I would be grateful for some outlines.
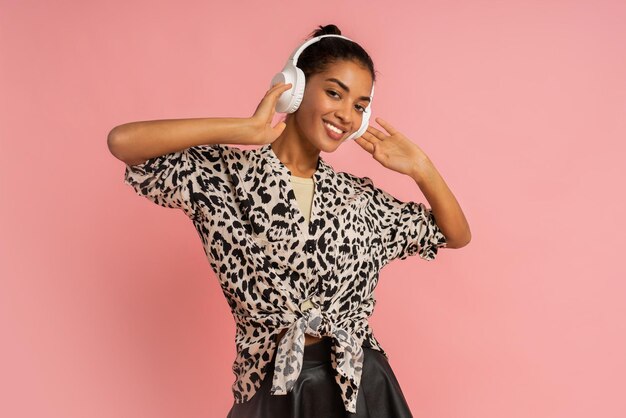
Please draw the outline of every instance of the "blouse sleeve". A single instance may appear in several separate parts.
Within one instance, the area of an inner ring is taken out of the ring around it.
[[[387,263],[397,258],[402,259],[418,254],[424,260],[434,260],[440,247],[446,247],[446,238],[438,226],[431,210],[421,203],[411,201],[403,202],[382,189],[375,187],[371,179],[365,176],[365,184],[373,194],[371,200],[373,207],[373,213],[377,220],[387,256]]]
[[[196,206],[194,198],[194,190],[196,194],[201,188],[201,165],[206,164],[198,147],[192,147],[184,150],[151,158],[143,163],[135,165],[126,165],[124,182],[132,187],[137,194],[146,198],[158,205],[170,208],[181,209],[190,217],[195,216]]]

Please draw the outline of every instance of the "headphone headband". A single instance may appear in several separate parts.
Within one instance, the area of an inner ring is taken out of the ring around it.
[[[342,35],[330,34],[322,35],[308,40],[294,50],[289,59],[295,67],[297,63],[297,60],[301,54],[303,50],[312,44],[317,42],[326,37],[337,37],[345,39],[349,41],[355,42],[348,38]]]
[[[321,35],[308,40],[301,45],[296,48],[292,53],[288,61],[295,67],[297,66],[297,61],[302,52],[309,46],[314,43],[319,42],[322,38],[329,37],[335,37],[342,38],[349,41],[356,43],[351,39],[347,37],[342,35],[332,34],[324,34],[326,35]],[[370,95],[370,99],[372,99],[374,91],[374,82],[372,88]]]

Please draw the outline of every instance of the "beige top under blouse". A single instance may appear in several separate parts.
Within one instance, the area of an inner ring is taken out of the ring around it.
[[[310,216],[313,198],[314,188],[314,180],[311,178],[298,177],[292,175],[291,178],[292,187],[296,197],[296,199],[303,215],[308,223],[310,219]]]

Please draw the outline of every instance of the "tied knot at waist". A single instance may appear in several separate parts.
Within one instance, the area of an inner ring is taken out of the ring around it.
[[[277,350],[274,366],[274,375],[270,394],[283,395],[292,390],[300,374],[303,364],[305,341],[305,333],[320,338],[326,336],[333,337],[333,350],[336,362],[336,379],[339,384],[342,376],[348,380],[352,390],[352,399],[344,399],[344,403],[354,410],[356,406],[356,394],[359,389],[364,356],[363,349],[349,330],[337,326],[322,312],[318,306],[314,305],[307,310],[291,324],[280,341]]]

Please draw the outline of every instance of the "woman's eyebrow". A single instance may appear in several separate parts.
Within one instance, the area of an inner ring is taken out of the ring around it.
[[[324,81],[331,81],[336,83],[347,92],[349,93],[350,91],[349,87],[339,80],[335,78],[328,78]],[[361,96],[360,99],[370,101],[372,100],[369,97],[365,96]]]

